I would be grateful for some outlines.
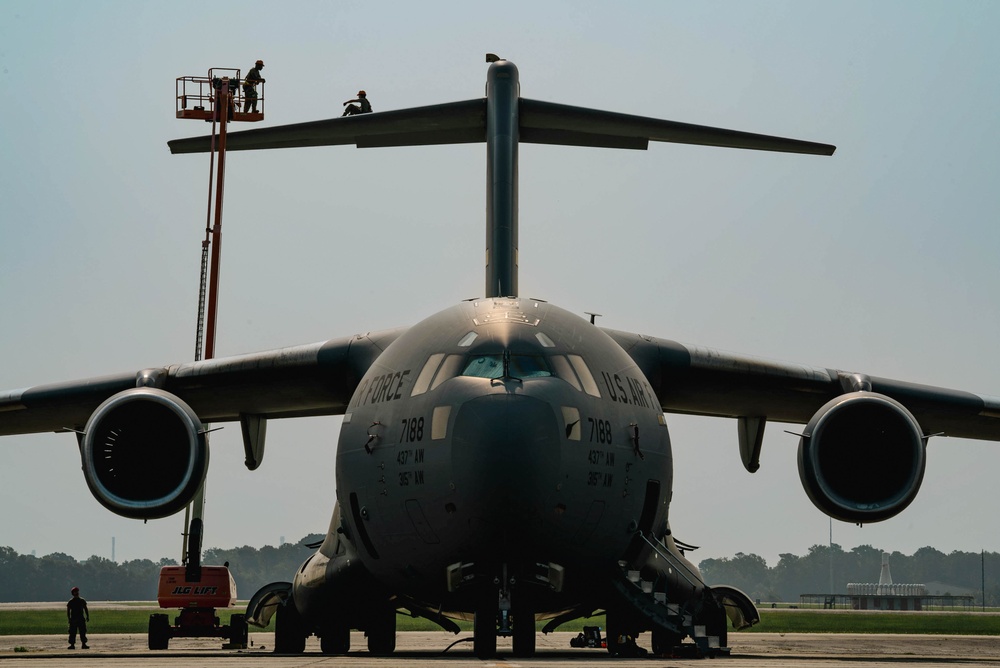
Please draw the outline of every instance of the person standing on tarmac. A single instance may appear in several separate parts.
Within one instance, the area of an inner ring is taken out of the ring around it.
[[[245,78],[243,87],[244,95],[244,107],[243,112],[247,113],[252,110],[253,113],[257,113],[257,103],[258,97],[256,87],[258,83],[265,83],[265,79],[261,77],[260,71],[264,68],[264,62],[259,59],[255,62],[255,67],[248,72]]]
[[[77,633],[79,633],[83,649],[89,649],[87,642],[87,622],[89,622],[89,611],[86,600],[80,597],[79,592],[79,588],[74,586],[71,590],[72,597],[67,604],[67,613],[69,624],[69,644],[68,649],[75,649],[75,644]]]
[[[372,112],[372,108],[366,97],[366,91],[360,90],[357,95],[358,95],[357,99],[350,100],[343,103],[343,105],[348,105],[341,116],[347,116]]]

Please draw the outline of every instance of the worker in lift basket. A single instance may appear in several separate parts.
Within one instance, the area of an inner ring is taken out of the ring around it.
[[[255,67],[249,70],[245,79],[243,87],[244,95],[244,114],[250,111],[257,114],[257,103],[258,97],[256,89],[257,84],[266,82],[260,73],[264,66],[264,62],[259,59],[255,63]]]

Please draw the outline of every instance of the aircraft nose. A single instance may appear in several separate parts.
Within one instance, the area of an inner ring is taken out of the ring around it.
[[[456,494],[475,534],[480,548],[501,549],[507,537],[523,542],[532,528],[540,526],[548,497],[555,492],[560,470],[560,434],[556,412],[547,401],[519,394],[503,393],[471,399],[462,405],[455,421],[452,452]]]

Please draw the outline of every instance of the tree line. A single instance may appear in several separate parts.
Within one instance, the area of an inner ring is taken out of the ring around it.
[[[40,557],[19,554],[10,547],[0,547],[0,602],[59,601],[69,600],[72,586],[80,586],[83,597],[91,600],[156,601],[160,567],[179,565],[175,559],[165,558],[155,561],[143,558],[119,563],[96,555],[80,562],[68,554],[55,553]],[[314,550],[304,546],[324,538],[319,534],[310,534],[297,543],[286,543],[279,547],[267,546],[258,549],[250,546],[227,549],[211,547],[203,551],[202,565],[221,565],[227,562],[236,582],[239,599],[249,599],[261,586],[276,581],[290,581],[298,568]]]
[[[800,594],[847,594],[847,583],[878,582],[883,551],[866,544],[847,551],[835,545],[813,545],[806,555],[781,554],[777,563],[771,567],[759,555],[739,553],[730,558],[701,560],[698,564],[707,583],[733,585],[759,601],[798,601]],[[81,562],[61,552],[39,557],[19,554],[10,547],[0,547],[0,602],[67,601],[71,586],[81,586],[84,597],[93,600],[156,600],[159,568],[178,563],[174,560],[165,558],[155,562],[146,558],[118,563],[95,555]],[[1000,553],[944,552],[925,546],[909,556],[896,552],[890,553],[889,562],[894,583],[943,583],[957,589],[943,592],[954,595],[972,593],[978,606],[983,603],[982,586],[985,571],[985,605],[1000,606]],[[288,581],[313,550],[305,546],[324,538],[319,534],[312,534],[295,543],[263,547],[209,548],[204,551],[203,565],[219,565],[228,562],[237,584],[239,598],[246,600],[265,584],[276,581]]]
[[[847,583],[879,583],[883,550],[865,544],[845,552],[838,544],[812,546],[806,555],[780,554],[778,562],[770,568],[760,555],[739,553],[732,558],[706,559],[698,564],[708,584],[725,584],[739,588],[755,600],[795,602],[803,594],[847,594]],[[923,584],[940,583],[949,587],[939,593],[949,595],[974,595],[976,605],[982,605],[985,579],[985,606],[1000,606],[1000,553],[954,552],[946,554],[932,547],[922,547],[910,556],[897,552],[890,553],[888,561],[893,582],[897,584]]]

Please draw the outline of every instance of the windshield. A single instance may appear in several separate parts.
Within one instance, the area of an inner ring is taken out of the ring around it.
[[[546,360],[542,355],[511,354],[509,372],[510,376],[521,379],[553,376]],[[483,354],[473,355],[469,357],[461,375],[465,376],[495,379],[503,377],[503,353],[496,354]]]

